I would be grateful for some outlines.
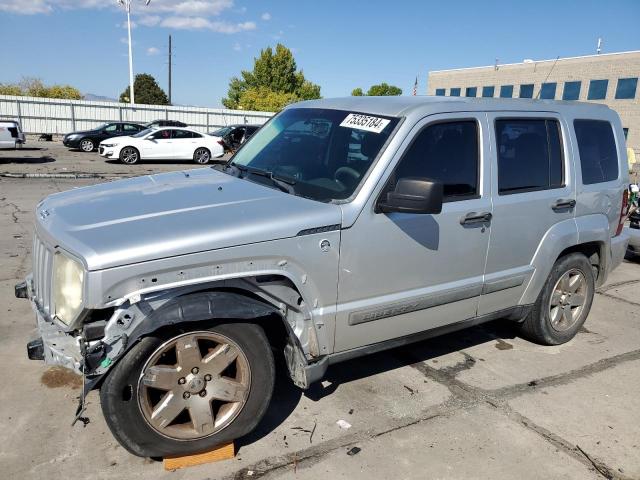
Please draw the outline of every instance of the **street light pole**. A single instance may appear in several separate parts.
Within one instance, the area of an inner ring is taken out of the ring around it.
[[[131,0],[117,0],[119,4],[123,6],[126,10],[127,14],[128,44],[129,71],[130,93],[130,103],[132,106],[135,102],[134,83],[133,67],[132,46],[131,23]],[[149,5],[151,0],[145,0],[145,5]]]

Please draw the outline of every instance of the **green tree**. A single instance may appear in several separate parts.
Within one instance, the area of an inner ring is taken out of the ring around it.
[[[134,81],[135,103],[139,104],[156,105],[169,105],[168,98],[164,91],[162,90],[152,75],[142,73],[144,74],[137,74]],[[130,102],[130,87],[127,87],[120,96],[120,102],[125,103]]]
[[[362,88],[358,87],[354,89],[353,89],[351,93],[351,96],[363,96],[364,94]]]
[[[19,85],[13,84],[0,84],[0,95],[22,96],[23,94],[22,90]]]
[[[24,95],[28,96],[39,97],[47,97],[48,90],[45,86],[42,80],[38,78],[28,77],[23,77],[19,84],[19,85],[22,90]]]
[[[79,90],[69,85],[53,85],[47,88],[47,97],[50,98],[81,100],[83,96]]]
[[[293,93],[277,92],[272,90],[267,87],[254,87],[243,91],[240,97],[238,108],[247,110],[262,111],[276,112],[282,109],[288,104],[296,102],[300,99]]]
[[[399,87],[388,84],[384,82],[383,83],[376,85],[371,86],[368,91],[366,95],[373,96],[394,96],[401,95],[402,91]]]
[[[274,51],[271,46],[262,50],[259,57],[254,59],[254,66],[252,71],[242,71],[240,77],[234,77],[230,79],[227,97],[221,100],[224,106],[231,109],[243,108],[250,109],[249,105],[257,106],[287,104],[296,101],[320,98],[320,86],[313,83],[306,79],[302,71],[298,71],[296,62],[290,49],[281,44],[277,44]],[[268,97],[269,101],[259,101],[255,96],[258,92]],[[264,111],[264,108],[250,108]]]

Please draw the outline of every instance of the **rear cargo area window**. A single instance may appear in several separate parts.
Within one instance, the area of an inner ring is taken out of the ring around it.
[[[610,123],[606,121],[592,120],[575,120],[574,125],[579,151],[583,184],[591,184],[605,182],[614,180],[618,178],[618,160],[616,146],[612,127]]]
[[[407,177],[421,177],[443,182],[445,200],[449,201],[466,199],[478,195],[478,170],[479,162],[478,129],[477,123],[472,120],[439,123],[428,126],[419,133],[404,155],[394,174],[395,179]]]
[[[500,119],[495,122],[497,145],[499,194],[503,195],[558,188],[563,187],[563,160],[561,134],[559,122],[552,119]]]

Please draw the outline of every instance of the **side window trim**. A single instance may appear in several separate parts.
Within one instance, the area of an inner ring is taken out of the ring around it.
[[[445,196],[442,203],[447,203],[479,199],[482,198],[482,174],[483,156],[482,135],[483,121],[480,117],[470,116],[468,117],[462,116],[458,117],[445,118],[425,123],[419,129],[412,137],[402,152],[398,160],[384,182],[384,186],[376,198],[375,204],[388,192],[395,174],[418,137],[428,128],[440,124],[462,122],[474,122],[476,126],[477,146],[476,192],[474,195],[454,196]]]
[[[565,133],[561,119],[553,116],[535,116],[498,116],[493,119],[493,134],[496,150],[495,163],[497,184],[496,185],[496,192],[498,196],[505,196],[535,192],[555,190],[562,189],[567,187],[567,178],[566,157],[564,138],[565,140]],[[558,128],[558,138],[560,149],[560,162],[562,169],[562,181],[560,185],[546,188],[534,188],[516,189],[508,191],[500,191],[499,181],[500,175],[498,156],[499,152],[499,141],[497,133],[497,121],[531,121],[533,120],[544,121],[547,135],[547,148],[550,153],[549,121],[555,122]]]

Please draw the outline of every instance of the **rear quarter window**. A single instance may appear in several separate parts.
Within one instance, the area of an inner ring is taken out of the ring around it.
[[[612,126],[608,121],[594,120],[574,120],[574,127],[578,145],[582,175],[582,181],[585,185],[617,180],[619,172],[617,152]]]

